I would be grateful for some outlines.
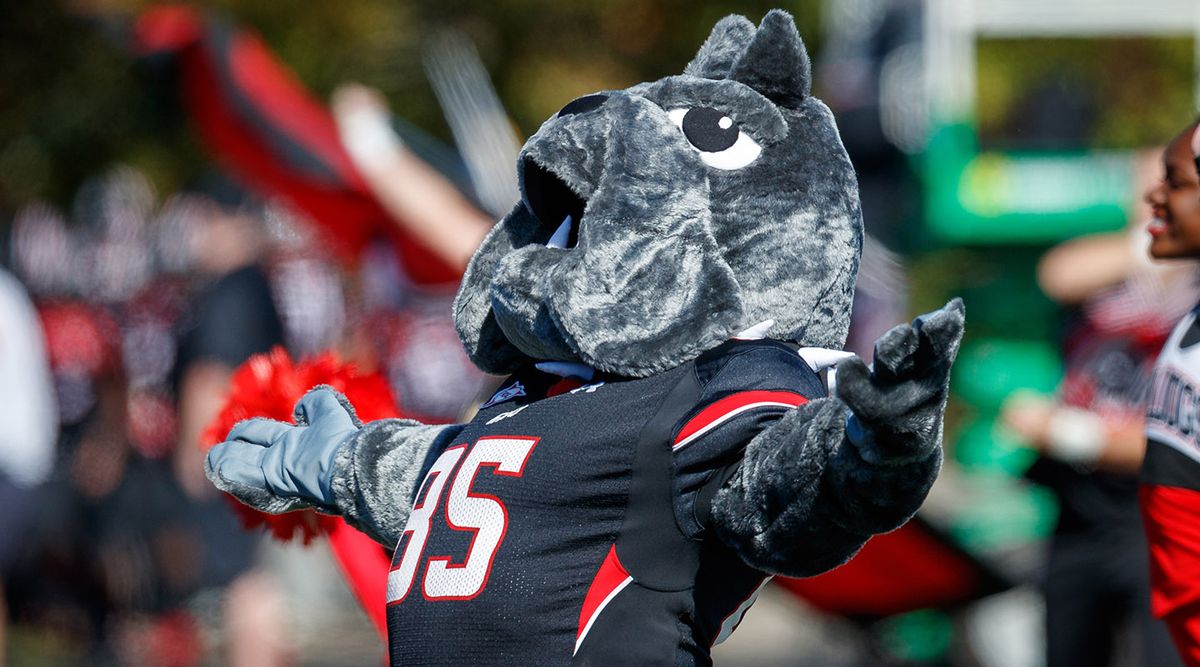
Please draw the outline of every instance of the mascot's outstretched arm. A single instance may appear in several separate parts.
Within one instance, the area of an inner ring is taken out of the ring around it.
[[[264,512],[279,513],[310,507],[326,513],[342,515],[347,522],[389,548],[397,543],[406,521],[428,451],[463,430],[461,425],[431,426],[404,419],[377,420],[363,426],[342,394],[328,387],[317,387],[304,396],[296,405],[294,425],[267,419],[252,419],[240,423],[228,434],[227,441],[211,449],[205,463],[207,475],[217,488]]]
[[[755,569],[793,576],[812,576],[845,562],[873,535],[901,526],[920,507],[940,468],[943,413],[946,401],[950,372],[963,332],[964,308],[957,298],[940,310],[894,328],[877,341],[873,370],[856,357],[838,366],[836,396],[815,400],[795,409],[755,437],[748,446],[741,465],[713,499],[711,516],[717,535]]]

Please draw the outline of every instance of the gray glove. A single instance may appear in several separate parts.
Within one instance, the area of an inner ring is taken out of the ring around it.
[[[230,431],[226,440],[209,451],[205,464],[206,475],[217,488],[264,512],[279,513],[309,507],[336,514],[334,495],[331,486],[333,464],[340,447],[359,430],[361,424],[343,395],[327,387],[317,387],[306,394],[295,406],[295,425],[259,418],[241,422]]]
[[[885,459],[896,463],[924,458],[940,445],[943,412],[946,404],[951,368],[957,353],[964,329],[964,308],[961,300],[956,298],[937,311],[916,318],[911,325],[900,325],[888,331],[876,342],[873,369],[868,369],[860,359],[854,358],[839,365],[837,376],[837,394],[853,411],[846,425],[846,435],[862,452],[864,458],[873,463],[882,463]]]

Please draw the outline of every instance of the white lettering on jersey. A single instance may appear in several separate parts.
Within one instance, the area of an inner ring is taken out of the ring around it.
[[[462,564],[452,564],[450,557],[430,557],[423,588],[425,598],[433,600],[464,600],[474,598],[484,589],[497,551],[507,530],[508,522],[507,510],[499,499],[490,495],[472,494],[470,490],[482,466],[494,467],[493,475],[520,477],[526,462],[538,441],[534,438],[484,437],[479,440],[464,459],[447,497],[446,506],[447,523],[452,529],[475,532],[474,538]]]
[[[1161,442],[1200,462],[1200,385],[1196,378],[1200,373],[1200,344],[1192,344],[1185,348],[1180,346],[1183,338],[1196,321],[1196,316],[1193,312],[1183,319],[1175,328],[1159,356],[1146,406],[1146,433],[1148,438]]]
[[[485,423],[488,425],[492,425],[506,419],[515,416],[530,406],[525,405],[508,412],[502,413],[492,418]]]
[[[481,438],[469,450],[467,445],[454,446],[442,453],[426,475],[419,503],[413,508],[397,548],[401,553],[398,563],[388,574],[387,604],[401,603],[410,593],[425,555],[433,520],[449,479],[454,478],[445,497],[445,516],[449,529],[474,533],[462,564],[453,564],[450,556],[429,556],[422,587],[424,598],[431,600],[464,600],[474,598],[485,588],[494,559],[508,528],[508,513],[502,501],[494,496],[471,492],[481,468],[491,467],[493,475],[519,478],[539,439],[533,437],[498,436]]]
[[[402,601],[408,594],[411,588],[429,536],[433,518],[450,473],[457,464],[466,450],[466,445],[460,445],[446,450],[440,455],[426,475],[423,485],[425,489],[423,497],[413,507],[400,540],[403,550],[399,564],[389,572],[387,588],[387,603]],[[405,544],[404,537],[408,535],[408,540]]]

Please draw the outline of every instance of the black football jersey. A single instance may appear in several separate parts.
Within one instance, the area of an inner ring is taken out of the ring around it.
[[[787,411],[825,393],[824,384],[790,345],[770,340],[731,340],[692,362],[648,378],[626,379],[598,375],[586,384],[531,368],[512,376],[450,444],[430,452],[410,516],[394,556],[387,590],[389,645],[392,665],[711,665],[710,647],[732,631],[768,576],[747,566],[712,536],[707,513],[712,496],[738,465],[744,448],[753,436]]]

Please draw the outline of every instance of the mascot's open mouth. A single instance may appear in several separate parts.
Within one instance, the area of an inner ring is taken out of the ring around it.
[[[587,201],[579,196],[556,175],[529,158],[525,158],[522,165],[525,200],[531,211],[546,229],[553,230],[547,242],[548,246],[570,249],[576,246],[583,214]]]

